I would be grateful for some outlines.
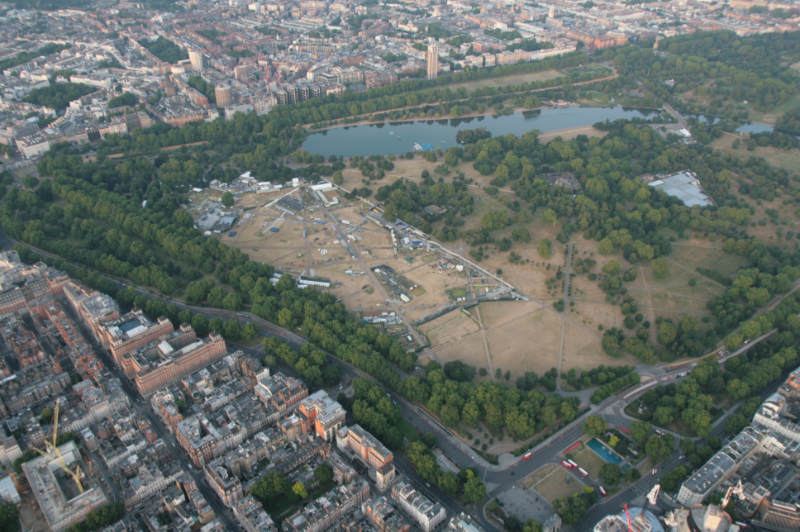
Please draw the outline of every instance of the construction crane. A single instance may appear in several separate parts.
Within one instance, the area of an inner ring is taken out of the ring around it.
[[[632,526],[631,521],[628,510],[627,504],[622,505],[624,506],[627,522],[629,532],[634,532]]]
[[[725,509],[730,501],[732,495],[736,495],[739,499],[743,498],[743,488],[741,480],[734,486],[729,487],[724,498],[722,499],[721,504],[721,508]]]
[[[45,450],[34,448],[40,455],[48,457],[53,453],[58,457],[57,464],[64,472],[72,478],[78,488],[79,492],[83,493],[84,489],[80,480],[81,472],[79,466],[76,466],[76,470],[72,471],[67,465],[57,445],[59,410],[59,403],[56,401],[53,423],[53,433],[52,442],[45,440]]]
[[[660,489],[660,484],[654,484],[658,470],[659,469],[652,469],[650,477],[650,484],[649,491],[644,503],[643,507],[642,512],[646,511],[648,502],[655,506],[657,499]]]

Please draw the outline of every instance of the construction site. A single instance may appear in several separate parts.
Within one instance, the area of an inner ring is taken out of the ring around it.
[[[324,181],[314,185],[296,183],[278,188],[273,186],[234,194],[236,202],[231,210],[240,213],[229,229],[218,234],[221,241],[246,253],[254,260],[272,265],[281,273],[303,280],[314,279],[313,285],[329,291],[342,301],[347,309],[385,328],[410,348],[426,347],[430,341],[416,329],[419,325],[458,308],[473,306],[481,301],[514,299],[511,288],[496,277],[448,251],[413,227],[401,221],[389,223],[371,203],[359,200],[350,201],[342,190]],[[220,192],[206,190],[192,195],[188,211],[201,226],[211,209],[218,209]],[[372,316],[389,316],[393,318],[375,321]]]

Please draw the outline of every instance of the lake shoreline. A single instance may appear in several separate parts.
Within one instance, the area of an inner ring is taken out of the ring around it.
[[[376,122],[362,121],[309,131],[302,148],[312,153],[350,157],[356,155],[404,153],[414,149],[421,150],[457,146],[456,134],[458,130],[485,128],[497,137],[511,133],[519,137],[533,130],[538,130],[541,138],[574,135],[577,130],[593,136],[600,136],[599,132],[592,127],[595,123],[620,119],[650,119],[658,116],[660,109],[613,106],[581,106],[572,104],[557,107],[543,106],[531,109],[519,109],[510,114],[474,113],[460,117],[418,118],[414,117]]]
[[[423,117],[376,121],[370,121],[366,119],[345,124],[339,123],[320,128],[312,129],[309,124],[303,126],[307,133],[312,134],[339,128],[352,127],[363,125],[391,124],[413,122],[423,122],[433,120],[443,120],[460,119],[491,116],[495,117],[502,116],[494,112],[487,111],[482,113],[476,111],[457,117],[448,116],[432,117]],[[560,109],[581,108],[601,108],[612,109],[616,107],[623,107],[631,109],[638,109],[650,111],[662,111],[662,108],[648,107],[634,107],[624,106],[620,104],[608,105],[589,105],[579,104],[575,102],[570,102],[566,105],[558,106],[540,106],[531,108],[515,107],[513,113],[552,109],[556,110]]]

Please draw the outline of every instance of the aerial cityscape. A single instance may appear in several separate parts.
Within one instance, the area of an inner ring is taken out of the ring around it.
[[[18,0],[0,9],[0,530],[30,532],[745,532],[800,532],[800,53],[800,3],[759,0],[541,0],[227,0]]]

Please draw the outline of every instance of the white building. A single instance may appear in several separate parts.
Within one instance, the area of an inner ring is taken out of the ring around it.
[[[393,500],[418,523],[424,532],[430,532],[435,529],[438,525],[446,520],[447,516],[446,511],[442,505],[438,502],[434,503],[418,491],[408,482],[402,481],[392,487],[391,494]]]
[[[34,135],[16,140],[17,149],[20,151],[25,158],[33,158],[42,155],[48,151],[51,146],[49,140],[39,135]]]
[[[726,479],[736,472],[742,463],[760,448],[765,435],[751,427],[747,427],[728,444],[715,455],[701,468],[682,484],[677,497],[677,501],[684,506],[689,507],[701,503],[709,495]]]

